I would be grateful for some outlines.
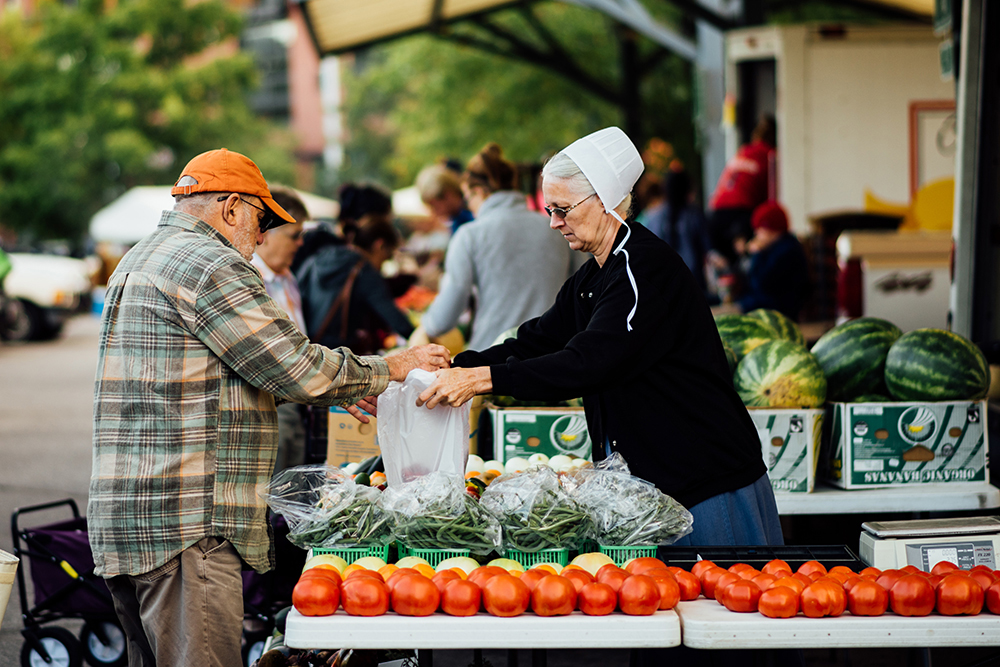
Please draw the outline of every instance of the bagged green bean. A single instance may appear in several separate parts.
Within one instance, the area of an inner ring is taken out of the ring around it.
[[[390,485],[381,495],[380,504],[390,518],[393,538],[412,549],[467,549],[474,553],[484,555],[500,547],[500,529],[497,520],[466,493],[463,477],[455,474],[436,471],[399,485]]]
[[[304,549],[313,547],[334,548],[365,547],[384,545],[391,541],[389,521],[378,502],[380,493],[378,489],[354,483],[353,479],[339,468],[326,465],[307,465],[290,468],[277,473],[259,493],[275,513],[283,515],[289,527],[289,541]]]
[[[617,453],[600,462],[592,468],[583,468],[574,474],[574,487],[570,495],[587,511],[593,526],[593,538],[600,544],[607,546],[640,546],[669,545],[692,531],[693,517],[682,505],[649,482],[631,475],[623,458]]]
[[[499,521],[502,532],[502,546],[504,551],[512,548],[527,553],[534,553],[546,549],[577,549],[580,542],[590,531],[589,513],[561,486],[559,474],[544,465],[521,473],[505,474],[493,480],[481,495],[480,504]]]

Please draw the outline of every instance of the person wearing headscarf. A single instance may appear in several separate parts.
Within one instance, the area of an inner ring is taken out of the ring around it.
[[[760,308],[772,309],[783,313],[794,321],[798,321],[801,309],[808,294],[810,281],[805,253],[801,244],[794,234],[790,232],[787,214],[780,204],[774,201],[768,201],[756,208],[752,215],[753,238],[746,244],[750,259],[744,296],[739,299],[739,306],[744,313]]]
[[[692,274],[677,253],[643,226],[627,223],[632,188],[644,168],[639,153],[621,129],[611,126],[576,141],[544,165],[542,185],[551,227],[562,234],[571,248],[593,256],[564,284],[550,309],[518,327],[517,336],[485,350],[457,355],[452,368],[438,371],[436,380],[417,400],[431,408],[439,404],[459,406],[478,394],[508,395],[523,400],[564,400],[582,395],[595,461],[619,452],[634,472],[683,504],[694,516],[693,532],[676,543],[682,545],[772,545],[783,543],[776,506],[755,426],[734,388],[723,346],[707,301]]]

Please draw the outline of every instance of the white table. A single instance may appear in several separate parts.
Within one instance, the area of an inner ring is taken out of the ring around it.
[[[924,617],[904,617],[889,613],[876,617],[857,617],[845,612],[842,616],[814,619],[801,615],[785,619],[771,619],[757,613],[737,613],[729,611],[716,601],[703,599],[679,603],[676,609],[681,620],[683,645],[698,649],[774,648],[869,648],[983,646],[1000,646],[1000,616],[991,614],[987,611],[977,616],[948,617],[935,614]]]
[[[341,609],[331,616],[307,617],[293,609],[287,616],[285,638],[287,647],[304,649],[356,648],[361,649],[424,649],[419,652],[421,664],[430,664],[430,649],[484,649],[635,648],[672,647],[681,645],[680,621],[675,611],[660,611],[650,616],[628,616],[617,612],[606,616],[588,616],[578,611],[566,616],[541,617],[529,612],[517,617],[502,618],[483,613],[468,617],[453,617],[440,612],[426,617],[401,616],[392,612],[376,617],[351,617]]]
[[[988,483],[951,485],[934,484],[859,490],[845,490],[817,483],[813,493],[775,493],[779,515],[841,514],[973,510],[1000,508],[1000,489]]]

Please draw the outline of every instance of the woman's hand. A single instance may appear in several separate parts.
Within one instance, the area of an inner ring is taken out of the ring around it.
[[[436,371],[437,378],[433,384],[420,394],[417,400],[417,406],[425,405],[429,408],[433,408],[442,403],[454,407],[459,407],[478,394],[484,394],[492,391],[492,381],[489,366],[471,368],[454,368]]]

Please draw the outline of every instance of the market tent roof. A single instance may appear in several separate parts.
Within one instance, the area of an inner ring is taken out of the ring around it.
[[[508,7],[530,4],[530,0],[365,0],[301,0],[320,55],[344,53],[385,41],[423,31],[434,31],[446,24],[487,14]],[[934,16],[934,0],[860,0],[859,4],[866,4],[878,8],[896,10],[917,16],[929,18]],[[625,6],[638,4],[638,0],[627,2],[620,0],[566,0],[572,4],[581,4],[602,9],[612,15],[625,10]],[[707,10],[696,2],[676,2],[679,7],[700,14]]]
[[[105,207],[98,211],[91,219],[89,231],[91,238],[97,242],[109,242],[129,245],[135,243],[154,230],[160,219],[162,211],[173,209],[174,199],[170,194],[171,186],[138,186],[131,189]],[[296,190],[312,218],[336,218],[339,209],[336,201],[305,192]]]

